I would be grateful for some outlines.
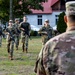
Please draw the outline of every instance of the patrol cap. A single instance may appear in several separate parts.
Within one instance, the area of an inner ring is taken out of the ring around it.
[[[13,20],[9,20],[9,22],[13,22]]]
[[[15,21],[19,21],[19,18],[16,18]]]
[[[49,22],[48,18],[47,20],[46,18],[45,22]]]
[[[67,16],[74,15],[75,15],[75,1],[68,1],[70,2],[66,2],[66,14]]]

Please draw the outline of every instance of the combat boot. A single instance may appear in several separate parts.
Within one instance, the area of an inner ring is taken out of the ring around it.
[[[13,60],[13,57],[8,58],[11,60]]]
[[[13,60],[13,58],[9,53],[9,59],[12,60]]]
[[[10,53],[9,52],[8,54],[9,60],[11,57]]]
[[[18,50],[18,47],[16,47],[16,50]]]
[[[11,57],[11,60],[13,60],[13,57]]]

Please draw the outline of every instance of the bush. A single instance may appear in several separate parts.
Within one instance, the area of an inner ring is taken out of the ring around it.
[[[37,36],[38,34],[38,32],[33,30],[31,30],[30,36]]]
[[[59,18],[57,24],[57,29],[59,33],[61,33],[65,32],[67,27],[65,22],[64,21],[64,17],[65,13],[63,11],[61,14],[60,12]]]

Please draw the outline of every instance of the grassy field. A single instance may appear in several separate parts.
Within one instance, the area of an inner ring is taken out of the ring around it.
[[[34,68],[35,63],[36,59],[37,56],[42,46],[41,39],[40,37],[32,37],[32,40],[29,40],[29,48],[28,53],[23,53],[22,51],[22,47],[21,49],[22,45],[20,41],[19,50],[14,49],[14,60],[10,61],[12,60],[9,60],[7,51],[6,46],[6,41],[7,40],[3,39],[2,46],[0,49],[0,75],[36,75],[33,70]]]

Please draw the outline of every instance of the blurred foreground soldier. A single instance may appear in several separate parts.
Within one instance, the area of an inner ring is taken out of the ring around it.
[[[64,19],[67,25],[67,29],[66,32],[59,35],[49,40],[45,45],[41,51],[37,60],[36,64],[35,71],[37,74],[38,75],[75,75],[75,1],[69,1],[71,2],[67,2],[66,5],[66,16],[64,16]]]
[[[21,32],[19,26],[19,19],[16,18],[15,20],[15,24],[14,24],[16,29],[15,42],[16,46],[16,50],[18,50],[19,43],[20,35]]]
[[[22,47],[24,53],[25,50],[27,54],[28,51],[28,44],[29,36],[31,35],[29,35],[31,27],[30,29],[30,25],[27,21],[27,17],[25,16],[23,17],[23,21],[20,25],[20,28],[22,32],[22,44],[23,42]]]
[[[52,39],[53,30],[51,26],[49,25],[49,21],[50,20],[46,19],[43,27],[41,28],[40,29],[38,33],[41,34],[42,38],[42,42],[43,46],[51,37]]]
[[[7,37],[7,49],[10,59],[13,60],[13,54],[14,48],[15,36],[16,30],[13,24],[13,21],[11,20],[9,20],[9,25],[6,29]]]

